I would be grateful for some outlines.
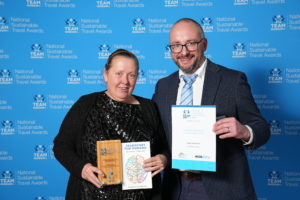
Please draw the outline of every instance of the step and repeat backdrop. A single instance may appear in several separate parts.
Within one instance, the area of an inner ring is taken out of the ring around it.
[[[168,34],[173,23],[183,17],[193,18],[202,25],[208,40],[208,49],[205,55],[215,62],[247,73],[256,103],[269,123],[272,135],[268,143],[259,149],[247,152],[253,179],[259,200],[274,200],[284,198],[290,200],[299,199],[300,189],[300,162],[299,158],[300,148],[300,58],[299,54],[300,38],[300,2],[296,0],[113,0],[0,0],[0,161],[0,199],[5,200],[17,199],[36,200],[63,200],[69,173],[56,161],[52,151],[53,140],[66,113],[77,99],[82,95],[106,89],[103,78],[103,67],[110,53],[119,48],[130,50],[138,56],[140,63],[140,69],[135,94],[151,98],[157,80],[168,75],[177,69],[171,58],[168,46]]]

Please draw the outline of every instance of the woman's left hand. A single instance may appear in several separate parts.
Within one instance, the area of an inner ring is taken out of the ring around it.
[[[159,154],[155,156],[145,160],[144,163],[143,168],[144,168],[146,172],[152,172],[152,177],[156,175],[161,172],[165,168],[167,164],[167,160],[166,156],[162,154]]]

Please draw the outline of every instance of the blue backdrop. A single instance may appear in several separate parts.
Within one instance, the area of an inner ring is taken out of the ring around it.
[[[262,113],[270,124],[272,135],[268,143],[259,149],[247,153],[256,190],[260,200],[288,199],[293,200],[299,199],[300,189],[300,163],[299,159],[300,147],[299,87],[300,75],[300,57],[297,49],[300,45],[300,4],[298,0],[151,0],[91,0],[87,1],[71,0],[0,0],[0,129],[0,200],[22,199],[31,200],[59,200],[64,199],[68,173],[55,159],[52,152],[53,140],[57,133],[61,122],[67,111],[81,95],[105,89],[102,76],[104,64],[110,53],[119,48],[129,49],[139,57],[141,67],[135,94],[151,98],[157,80],[168,75],[177,69],[170,57],[170,52],[167,47],[169,30],[173,23],[180,18],[185,17],[193,18],[203,26],[208,42],[206,56],[215,62],[245,72],[248,76],[254,97]]]

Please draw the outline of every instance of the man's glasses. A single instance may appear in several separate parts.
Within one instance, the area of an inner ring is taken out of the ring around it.
[[[202,42],[203,38],[199,41],[195,41],[189,42],[183,45],[181,44],[173,44],[169,45],[169,47],[173,54],[174,53],[180,53],[182,50],[184,46],[185,46],[188,51],[193,51],[197,50],[198,44]]]

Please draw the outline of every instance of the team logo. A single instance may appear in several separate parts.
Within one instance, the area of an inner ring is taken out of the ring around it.
[[[110,53],[110,46],[106,44],[101,44],[99,47],[100,52],[99,50],[98,55],[98,59],[107,59],[109,57]]]
[[[46,148],[44,145],[37,145],[36,147],[35,145],[34,151],[35,149],[34,155],[34,159],[37,160],[43,160],[47,159],[48,156]]]
[[[78,33],[79,29],[78,24],[76,20],[72,18],[70,18],[65,21],[66,26],[64,27],[65,29],[65,33]]]
[[[14,185],[14,183],[15,181],[13,177],[13,173],[11,171],[7,170],[5,172],[4,170],[1,174],[0,183],[0,185]]]
[[[271,120],[269,121],[269,125],[271,132],[271,134],[276,135],[282,134],[281,133],[280,122],[277,120]]]
[[[11,76],[11,72],[7,69],[2,69],[0,72],[0,84],[12,84],[13,82],[13,78]]]
[[[145,73],[142,69],[139,69],[138,74],[138,78],[136,83],[139,84],[146,84],[146,80]]]
[[[170,45],[166,45],[165,47],[164,56],[165,59],[170,59],[171,57],[171,50],[169,46]]]
[[[46,109],[47,103],[46,105],[46,100],[44,96],[45,95],[39,94],[35,95],[34,95],[33,99],[34,99],[33,105],[33,109]]]
[[[45,54],[44,54],[42,45],[40,44],[35,43],[37,44],[32,44],[31,46],[31,50],[30,55],[32,59],[39,59],[44,58]]]
[[[10,120],[5,120],[1,122],[2,127],[1,130],[1,135],[11,135],[15,133],[14,125],[12,121]]]
[[[67,84],[80,84],[80,78],[79,73],[76,69],[72,69],[68,71]]]
[[[143,19],[139,18],[137,18],[133,20],[133,25],[135,25],[131,27],[132,29],[132,33],[138,34],[141,33],[145,33],[146,29],[144,25],[144,23]]]
[[[246,50],[244,49],[246,48],[244,44],[242,43],[235,43],[233,47],[235,49],[232,52],[232,57],[235,58],[245,58],[247,54]]]
[[[200,20],[204,33],[205,32],[213,32],[213,28],[214,28],[212,24],[213,24],[212,19],[208,17],[205,17]]]
[[[25,5],[28,7],[40,7],[41,5],[41,1],[39,0],[26,0],[27,4]]]
[[[281,186],[282,182],[280,175],[281,174],[277,171],[272,171],[268,173],[268,185],[271,186]]]
[[[96,7],[102,8],[106,8],[111,6],[111,4],[110,0],[98,0],[97,2],[96,0],[97,6]]]
[[[8,23],[5,17],[1,17],[0,15],[0,32],[8,32],[9,30],[9,28],[7,24],[8,24]]]
[[[234,0],[234,5],[248,5],[248,0]]]
[[[164,4],[165,2],[164,6],[167,7],[178,7],[179,1],[180,0],[164,0]]]
[[[270,74],[268,78],[268,83],[282,83],[283,77],[282,79],[281,70],[278,68],[274,68],[270,70]]]
[[[284,16],[282,15],[277,15],[272,17],[272,21],[273,23],[271,25],[271,31],[281,31],[286,29],[286,25]]]

